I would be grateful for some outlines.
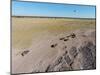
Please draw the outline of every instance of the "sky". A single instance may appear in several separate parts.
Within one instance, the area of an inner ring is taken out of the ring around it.
[[[79,5],[65,4],[59,4],[55,3],[57,4],[51,3],[47,3],[41,2],[43,3],[37,2],[32,2],[18,1],[13,0],[12,3],[12,15],[15,16],[41,16],[56,17],[66,17],[81,18],[95,18],[96,8],[95,6],[83,5]]]

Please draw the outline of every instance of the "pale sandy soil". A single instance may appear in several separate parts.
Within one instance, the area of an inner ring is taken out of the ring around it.
[[[82,67],[80,61],[77,61],[80,59],[82,59],[82,55],[81,54],[77,55],[77,58],[74,58],[69,54],[70,50],[72,47],[76,47],[77,49],[81,47],[82,46],[83,46],[88,42],[92,42],[93,45],[95,45],[95,28],[91,28],[87,29],[87,28],[85,29],[80,29],[68,31],[64,31],[66,30],[60,32],[54,33],[50,33],[52,32],[45,30],[47,31],[42,31],[41,33],[39,32],[36,33],[36,37],[32,36],[31,42],[29,46],[28,47],[24,47],[22,48],[18,47],[18,48],[14,46],[12,48],[12,73],[24,73],[45,72],[47,71],[48,66],[53,64],[59,57],[63,55],[65,51],[68,51],[68,54],[67,54],[71,59],[72,60],[73,60],[73,64],[72,65],[73,69],[72,70],[82,69],[86,69]],[[67,41],[61,40],[59,39],[63,37],[66,38],[66,36],[68,36],[72,34],[73,33],[75,34],[75,38],[73,38],[69,37]],[[58,71],[57,68],[52,68],[54,69],[50,71]],[[56,43],[56,46],[52,48],[51,45],[55,45]],[[25,51],[29,51],[25,53],[24,53]],[[27,36],[26,34],[24,37]],[[23,52],[23,56],[22,54]],[[77,60],[75,60],[73,59],[75,59]],[[92,69],[91,67],[90,69]],[[21,47],[21,44],[20,45]]]
[[[71,34],[69,33],[60,34],[57,36],[48,37],[50,36],[45,34],[47,33],[42,34],[47,36],[43,36],[39,37],[40,38],[35,41],[33,41],[32,46],[31,44],[30,48],[22,50],[20,52],[16,52],[18,51],[13,49],[12,54],[13,54],[12,61],[12,72],[15,73],[22,73],[37,72],[35,71],[40,70],[40,72],[45,72],[45,70],[49,64],[53,62],[56,59],[63,54],[65,50],[64,51],[64,46],[67,46],[67,50],[71,50],[69,49],[74,46],[75,47],[79,47],[83,45],[80,45],[84,43],[84,41],[93,41],[94,45],[95,43],[95,37],[84,37],[85,35],[83,34],[84,35],[80,34],[85,32],[78,31],[76,33],[74,30],[74,34],[75,33],[77,37],[74,39],[68,39],[70,40],[66,42],[64,41],[59,40],[60,37],[65,36]],[[21,55],[21,52],[25,51],[23,50],[29,50],[29,53],[28,53],[24,56]],[[51,48],[52,43],[53,44],[58,44],[57,47],[53,48]],[[91,31],[87,31],[87,33],[85,33],[87,36],[87,34],[90,35],[92,34],[91,33],[89,34],[88,32],[90,32]],[[75,67],[78,68],[78,67],[79,66]]]

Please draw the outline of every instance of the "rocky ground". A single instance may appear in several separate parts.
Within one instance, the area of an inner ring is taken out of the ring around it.
[[[12,73],[28,73],[45,72],[62,71],[82,70],[95,69],[96,67],[96,45],[95,40],[96,42],[95,34],[95,30],[79,30],[75,31],[72,31],[68,33],[66,33],[60,34],[53,38],[45,38],[40,42],[33,43],[33,44],[29,49],[25,49],[19,53],[14,50],[13,52],[12,50],[13,55],[12,60]],[[36,45],[34,45],[38,43],[40,44]]]

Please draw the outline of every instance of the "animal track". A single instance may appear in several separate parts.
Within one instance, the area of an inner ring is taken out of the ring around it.
[[[73,57],[75,58],[78,53],[77,54],[77,50],[76,47],[72,47],[69,51],[69,54]]]
[[[71,66],[73,62],[69,56],[67,51],[65,51],[65,53],[61,56],[57,58],[55,62],[52,63],[48,66],[47,67],[45,71],[46,72],[48,72],[55,71],[56,68],[56,71],[60,71],[72,70],[71,67],[73,66]]]
[[[72,62],[69,56],[67,55],[68,56],[64,56],[64,58],[67,64],[70,65],[71,65]]]
[[[89,42],[90,43],[86,44],[86,48],[85,46],[81,47],[78,49],[76,49],[78,48],[73,46],[69,49],[71,50],[67,50],[67,45],[62,45],[64,46],[60,49],[64,51],[58,58],[57,56],[57,59],[52,63],[48,65],[45,71],[45,72],[58,71],[62,71],[73,70],[74,69],[73,65],[77,64],[75,62],[76,59],[80,61],[77,61],[79,65],[82,65],[80,66],[84,69],[88,69],[95,68],[95,53],[93,53],[91,52],[95,51],[95,46],[93,46],[93,43]],[[71,40],[72,37],[72,39],[76,37],[76,34],[73,33],[65,37],[60,38],[59,40],[64,41],[64,42],[67,41]],[[60,43],[55,43],[57,44],[53,44],[52,43],[51,48],[55,48],[56,46],[60,46],[58,44]],[[83,56],[80,60],[80,58],[76,58],[81,54]],[[83,63],[80,62],[82,59]],[[93,51],[92,50],[93,48]]]
[[[72,63],[72,61],[68,54],[68,52],[66,48],[67,48],[66,44],[63,48],[65,52],[63,53],[63,57],[58,58],[58,60],[56,60],[55,64],[52,66],[54,67],[60,63],[62,61],[60,60],[65,60],[68,65],[71,65]],[[69,50],[69,54],[75,58],[77,54],[77,51],[75,47],[72,47],[70,51]],[[77,36],[73,33],[67,36],[68,37],[63,37],[58,40],[68,41],[70,37],[73,38],[75,38]],[[54,48],[59,44],[55,43],[57,44],[53,44],[52,43],[51,48]],[[50,68],[49,66],[48,68]],[[46,71],[47,71],[47,70],[46,69]]]

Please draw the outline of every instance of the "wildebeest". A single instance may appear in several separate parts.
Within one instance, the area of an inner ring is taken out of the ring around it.
[[[52,43],[51,48],[55,48],[57,45],[58,44],[53,44]]]
[[[25,50],[27,51],[24,51],[20,54],[23,56],[29,52],[29,50]]]
[[[71,38],[75,38],[77,36],[73,33],[69,36],[71,36]]]
[[[66,38],[63,37],[58,40],[64,40]]]
[[[64,39],[64,41],[68,41],[68,39]]]
[[[67,38],[72,37],[70,38],[75,38],[77,36],[73,33],[68,36],[66,36]]]

